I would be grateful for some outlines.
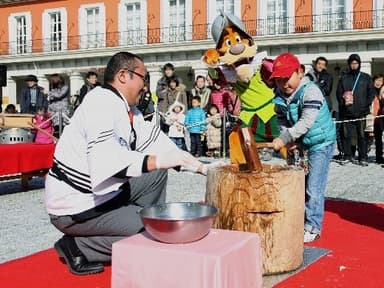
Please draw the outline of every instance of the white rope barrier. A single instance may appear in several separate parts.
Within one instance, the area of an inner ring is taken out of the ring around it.
[[[338,124],[340,123],[344,123],[355,122],[367,120],[373,120],[379,118],[384,118],[384,115],[379,115],[375,116],[369,115],[363,118],[352,119],[344,120],[334,120],[334,123]]]

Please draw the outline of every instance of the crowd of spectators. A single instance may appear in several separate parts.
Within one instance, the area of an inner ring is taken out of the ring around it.
[[[152,120],[154,111],[160,111],[160,127],[180,148],[190,151],[195,157],[206,156],[212,156],[219,157],[224,151],[223,143],[229,131],[225,128],[234,126],[240,111],[240,101],[234,90],[224,83],[215,82],[207,75],[197,75],[192,89],[188,90],[181,77],[177,75],[173,64],[168,63],[163,66],[163,76],[158,80],[155,93],[151,93],[146,86],[138,106],[148,120]],[[340,71],[339,79],[333,79],[332,75],[327,71],[328,61],[325,57],[318,57],[313,63],[313,67],[306,72],[306,76],[317,84],[322,92],[337,123],[337,142],[338,154],[333,158],[341,164],[354,163],[363,166],[368,166],[368,153],[373,142],[376,149],[375,161],[379,164],[384,164],[382,139],[384,127],[384,74],[377,74],[373,77],[361,71],[361,60],[358,54],[351,54],[346,62],[347,68]],[[20,94],[20,113],[26,113],[35,115],[34,123],[54,136],[59,137],[60,128],[71,115],[71,111],[76,109],[82,102],[89,91],[100,85],[97,73],[89,71],[85,78],[84,84],[79,90],[79,94],[71,104],[69,88],[60,74],[54,74],[49,77],[49,85],[48,89],[38,85],[38,78],[34,75],[28,75],[25,79],[25,87]],[[3,113],[18,113],[15,104],[8,104]],[[337,103],[332,103],[331,96],[334,87]],[[338,107],[338,112],[332,111],[332,107]]]
[[[158,81],[156,91],[158,109],[161,116],[161,129],[181,148],[187,150],[195,157],[208,156],[219,157],[224,152],[222,143],[225,140],[223,130],[228,122],[236,120],[240,112],[240,101],[230,86],[215,84],[208,75],[196,75],[194,86],[191,90],[187,90],[181,78],[175,72],[175,67],[170,63],[163,65],[163,77]]]

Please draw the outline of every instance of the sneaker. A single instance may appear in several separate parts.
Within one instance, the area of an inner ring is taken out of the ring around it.
[[[339,161],[343,159],[344,158],[344,154],[342,153],[337,154],[339,155],[334,155],[333,158],[333,160]]]
[[[320,234],[319,233],[315,233],[305,230],[304,231],[304,243],[308,243],[316,240],[320,238]]]
[[[352,159],[348,157],[345,157],[340,160],[339,161],[340,165],[345,165],[352,162]]]
[[[363,167],[367,167],[368,166],[368,162],[365,160],[361,160],[360,162],[359,160],[359,165]]]

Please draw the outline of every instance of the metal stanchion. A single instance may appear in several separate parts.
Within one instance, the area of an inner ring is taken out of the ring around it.
[[[155,118],[155,122],[158,127],[160,127],[160,115],[158,110],[158,106],[156,105],[154,108]]]
[[[63,114],[62,116],[63,111],[61,108],[59,111],[59,136],[61,136],[63,129]]]
[[[223,124],[225,125],[222,125],[223,129],[223,134],[222,141],[223,153],[222,155],[224,159],[226,156],[226,126],[227,112],[226,108],[224,108],[223,113]]]

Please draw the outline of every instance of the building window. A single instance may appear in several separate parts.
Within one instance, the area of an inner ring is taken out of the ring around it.
[[[45,10],[43,14],[43,25],[44,51],[49,52],[63,51],[67,49],[67,16],[65,8],[60,8],[62,9]]]
[[[180,0],[162,0],[161,5],[162,14],[161,15],[161,21],[162,25],[161,38],[163,42],[177,42],[184,41],[192,39],[192,1]]]
[[[24,15],[15,17],[16,19],[16,48],[17,54],[22,54],[27,53],[27,33],[26,16],[25,17]]]
[[[374,12],[373,16],[375,18],[373,19],[375,28],[380,28],[384,27],[384,0],[375,0],[374,5]]]
[[[267,3],[267,34],[269,35],[280,34],[287,34],[288,30],[288,24],[287,5],[287,1],[283,0],[273,1],[275,0],[268,0]]]
[[[147,33],[147,17],[146,0],[124,0],[120,2],[119,7],[119,44],[124,46],[127,45],[134,45],[143,44],[147,43],[146,37]]]
[[[61,51],[62,49],[62,43],[63,39],[62,30],[62,20],[61,13],[59,12],[52,12],[54,13],[50,13],[50,41],[50,45],[51,51]]]
[[[219,14],[220,10],[222,10],[227,13],[236,15],[237,17],[241,18],[241,0],[237,1],[233,0],[209,0],[211,1],[207,1],[208,8],[208,20],[207,18],[208,23],[212,24],[215,19]],[[260,2],[262,1],[257,1]],[[210,34],[209,37],[210,39]]]
[[[353,9],[351,1],[339,0],[315,0],[313,6],[314,10],[313,15],[314,32],[323,32],[334,31],[347,30],[352,29],[353,17]]]
[[[216,13],[218,14],[220,11],[221,10],[227,13],[231,14],[235,14],[235,8],[234,10],[235,5],[234,4],[234,0],[216,0]]]
[[[268,0],[266,1],[258,1],[258,8],[259,14],[258,19],[258,35],[272,35],[294,33],[294,0]]]
[[[9,31],[9,39],[10,41],[9,46],[10,54],[23,54],[32,52],[31,29],[31,15],[29,11],[25,13],[10,14],[8,21]]]
[[[170,17],[170,23],[169,28],[170,38],[170,42],[185,41],[187,37],[186,36],[186,24],[185,13],[186,15],[185,6],[185,0],[171,0],[169,1],[170,11],[169,9]]]
[[[94,48],[105,47],[105,7],[103,3],[96,4],[81,5],[79,15],[80,44],[80,48],[85,49],[90,48]]]

